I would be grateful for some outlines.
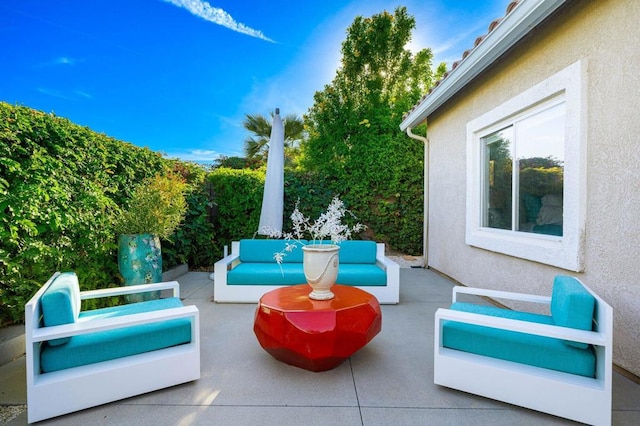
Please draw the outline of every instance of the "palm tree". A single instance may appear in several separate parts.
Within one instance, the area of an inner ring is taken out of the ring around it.
[[[253,134],[245,140],[244,145],[245,154],[247,158],[256,158],[266,161],[268,156],[269,142],[274,114],[272,111],[269,118],[259,114],[247,114],[242,126]],[[283,117],[285,154],[291,150],[287,148],[294,148],[305,136],[303,120],[298,116],[294,114],[290,114]]]

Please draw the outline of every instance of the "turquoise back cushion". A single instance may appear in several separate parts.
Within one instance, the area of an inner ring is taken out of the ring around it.
[[[250,239],[244,239],[240,241],[240,262],[265,263],[276,263],[273,255],[277,252],[285,251],[286,244],[297,244],[296,248],[289,252],[285,252],[286,254],[283,258],[283,263],[302,263],[303,255],[300,243],[293,241],[289,241],[281,239],[262,240]]]
[[[53,326],[74,323],[78,318],[81,304],[79,286],[77,277],[74,272],[67,272],[57,276],[41,297],[40,302],[43,318],[44,326]],[[49,344],[53,346],[62,345],[68,342],[71,338],[63,338],[49,341]]]
[[[572,328],[591,331],[592,327],[595,305],[595,299],[580,283],[576,278],[567,276],[557,276],[554,281],[551,304],[551,314],[555,325]],[[587,348],[587,344],[567,341],[566,344],[580,348]]]
[[[340,264],[376,264],[376,251],[377,249],[375,241],[347,240],[341,242],[340,244],[339,260]]]

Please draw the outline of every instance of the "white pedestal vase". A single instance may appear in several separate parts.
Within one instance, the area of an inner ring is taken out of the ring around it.
[[[331,287],[335,284],[338,272],[339,260],[339,246],[332,244],[310,244],[302,247],[303,252],[303,267],[306,280],[313,290],[309,295],[310,298],[316,300],[327,300],[331,299],[335,296],[331,291]]]

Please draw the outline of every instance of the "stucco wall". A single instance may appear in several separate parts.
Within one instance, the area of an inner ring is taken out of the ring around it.
[[[614,307],[614,363],[640,377],[640,270],[640,115],[640,50],[637,45],[640,35],[640,2],[633,0],[577,0],[551,18],[463,91],[428,118],[430,148],[429,217],[429,266],[446,274],[468,286],[496,288],[549,295],[553,278],[557,274],[575,274]],[[587,195],[585,271],[580,274],[471,247],[465,244],[466,162],[466,124],[578,60],[586,60],[588,69],[587,93]]]

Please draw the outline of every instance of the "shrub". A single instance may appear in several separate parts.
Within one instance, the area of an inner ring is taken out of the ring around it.
[[[114,224],[118,206],[123,205],[136,183],[167,168],[169,163],[157,153],[122,142],[74,124],[68,120],[21,106],[0,103],[0,323],[22,322],[24,315],[24,305],[44,282],[56,271],[73,270],[77,272],[83,290],[108,287],[118,283]]]
[[[171,237],[171,241],[164,241],[162,250],[163,260],[163,268],[170,268],[176,265],[186,263],[195,268],[212,266],[218,258],[214,244],[215,236],[212,213],[214,205],[211,199],[211,184],[206,178],[206,171],[202,166],[190,163],[177,163],[174,170],[179,173],[186,179],[187,185],[186,193],[187,211],[184,220]]]
[[[212,197],[214,205],[214,216],[213,220],[217,239],[216,251],[221,257],[223,246],[241,238],[251,238],[256,232],[258,227],[265,179],[265,169],[263,168],[257,170],[241,169],[217,168],[209,174],[208,179],[211,185]]]
[[[186,184],[181,176],[173,173],[159,174],[146,179],[136,186],[127,204],[127,208],[121,211],[116,223],[116,229],[119,234],[153,234],[162,239],[168,239],[183,220],[187,209],[187,205],[184,193],[186,189]]]

